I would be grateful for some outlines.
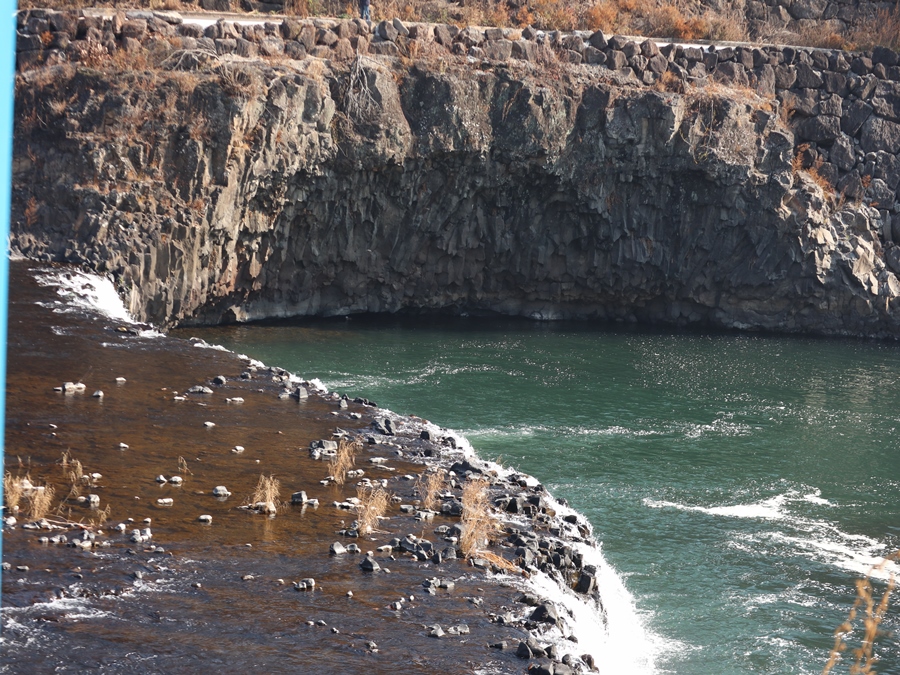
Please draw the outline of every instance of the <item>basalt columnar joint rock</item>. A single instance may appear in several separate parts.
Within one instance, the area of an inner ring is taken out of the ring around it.
[[[168,50],[155,67],[112,74],[81,65],[26,68],[18,79],[13,249],[31,257],[78,262],[113,275],[137,317],[163,325],[243,321],[274,316],[434,310],[502,313],[544,318],[583,317],[838,334],[898,336],[900,249],[892,244],[898,173],[895,85],[866,55],[786,49],[666,47],[597,35],[532,34],[533,60],[452,57],[505,39],[487,31],[411,26],[408,39],[394,26],[386,34],[407,50],[406,58],[358,54],[350,58],[236,58],[197,47]],[[264,26],[263,34],[284,44],[316,24]],[[319,24],[317,30],[346,38],[358,22]],[[211,28],[237,45],[236,27],[221,23]],[[338,49],[317,32],[311,51]],[[409,58],[411,42],[422,40],[418,59]],[[832,195],[829,176],[843,192]]]

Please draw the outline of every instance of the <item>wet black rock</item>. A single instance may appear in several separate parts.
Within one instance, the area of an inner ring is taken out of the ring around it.
[[[558,624],[559,620],[559,616],[555,606],[549,602],[544,602],[537,606],[537,607],[531,615],[531,620],[544,623]]]
[[[360,567],[363,571],[368,572],[372,572],[379,571],[381,568],[377,561],[371,556],[367,555],[360,563]]]

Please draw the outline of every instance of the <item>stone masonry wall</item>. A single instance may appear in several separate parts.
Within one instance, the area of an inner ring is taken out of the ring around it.
[[[790,113],[804,168],[812,168],[849,199],[864,199],[881,210],[887,225],[886,235],[900,242],[898,190],[900,180],[900,54],[884,47],[860,53],[772,46],[757,47],[660,45],[652,40],[636,42],[622,36],[604,36],[602,32],[569,34],[495,28],[459,30],[455,25],[404,24],[398,20],[370,26],[361,21],[293,20],[249,26],[221,21],[203,30],[172,12],[121,12],[111,19],[81,16],[77,13],[35,10],[19,14],[18,68],[88,59],[93,47],[108,51],[152,49],[155,41],[179,37],[181,48],[252,58],[259,56],[302,60],[308,56],[349,61],[359,52],[395,57],[416,55],[424,46],[477,60],[546,62],[551,59],[609,69],[647,85],[654,85],[664,76],[693,86],[710,81],[749,87],[776,98]],[[816,2],[825,6],[824,0],[793,1],[791,11],[801,19]],[[862,3],[868,9],[880,7],[879,3]]]
[[[824,35],[833,34],[841,35],[871,23],[876,20],[880,13],[889,13],[897,11],[897,1],[869,0],[747,0],[743,4],[750,34],[754,38],[770,35],[774,32],[781,30],[800,35],[818,32]],[[717,7],[733,3],[710,0],[707,4]]]

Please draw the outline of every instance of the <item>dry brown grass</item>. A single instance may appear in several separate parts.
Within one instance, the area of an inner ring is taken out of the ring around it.
[[[247,101],[257,97],[263,92],[263,84],[258,73],[255,69],[233,64],[222,64],[217,69],[220,84],[224,92],[232,98]]]
[[[388,492],[381,487],[368,488],[364,487],[357,487],[357,496],[360,503],[356,505],[357,515],[357,529],[360,535],[369,534],[376,531],[379,520],[386,513],[390,498]]]
[[[48,485],[43,486],[36,486],[30,490],[26,496],[27,506],[27,511],[30,518],[36,521],[45,517],[50,511],[55,493],[54,487]]]
[[[14,513],[18,511],[23,494],[22,481],[21,477],[13,477],[10,472],[6,472],[3,481],[4,499],[8,513]]]
[[[685,93],[685,82],[677,75],[671,71],[664,71],[654,85],[654,89],[661,92],[681,93]]]
[[[791,166],[792,172],[796,175],[799,171],[806,175],[822,190],[826,197],[833,198],[835,195],[835,188],[830,181],[819,172],[819,169],[825,161],[822,157],[818,157],[813,165],[809,166],[804,166],[803,160],[801,155],[810,147],[808,143],[803,143],[795,148],[795,154],[791,162]]]
[[[182,479],[188,475],[193,475],[193,472],[189,468],[187,462],[183,456],[179,456],[178,461],[178,467],[177,472],[181,475]]]
[[[85,475],[83,471],[83,467],[80,461],[70,457],[67,463],[71,468],[68,472],[67,476],[70,488],[66,499],[70,499],[77,498],[81,492],[81,487],[85,481]]]
[[[505,558],[490,551],[479,551],[478,556],[486,560],[494,566],[507,573],[514,574],[520,574],[525,575],[525,571],[520,568]]]
[[[280,505],[280,481],[272,475],[268,476],[261,474],[253,493],[249,500],[249,505],[253,508],[264,512],[270,514],[276,513]]]
[[[858,646],[850,650],[852,660],[849,670],[850,675],[870,675],[876,672],[874,668],[878,658],[873,653],[876,639],[883,633],[879,628],[887,611],[890,596],[896,581],[894,573],[890,574],[885,590],[878,600],[871,581],[871,573],[878,571],[883,571],[889,561],[900,559],[900,550],[888,556],[878,565],[872,568],[866,578],[856,581],[856,598],[846,620],[835,631],[835,640],[826,665],[821,675],[828,675],[842,659],[842,655],[848,650],[849,644],[847,639],[853,631],[855,622],[862,613],[862,637]]]
[[[105,526],[108,521],[111,514],[111,505],[107,504],[106,508],[96,513],[95,517],[90,520],[90,525],[92,529],[99,529]]]
[[[462,514],[461,518],[462,532],[459,541],[459,546],[464,557],[473,557],[479,550],[487,545],[490,533],[496,528],[496,521],[491,512],[488,497],[488,482],[482,478],[469,479],[463,486],[462,497]]]
[[[31,195],[26,205],[24,211],[24,216],[26,225],[30,230],[37,222],[40,207],[35,197]]]
[[[109,58],[109,54],[104,46],[98,42],[89,40],[86,44],[78,46],[76,50],[79,62],[84,65],[91,68],[98,68]]]
[[[879,46],[887,47],[896,51],[900,49],[900,2],[892,10],[886,9],[878,11],[873,19],[865,22],[845,36],[841,36],[842,40],[841,48],[846,49],[864,50]]]
[[[444,485],[445,481],[443,469],[436,469],[435,471],[424,473],[420,476],[417,482],[417,489],[421,499],[422,507],[427,510],[435,510],[438,505],[440,492]]]
[[[329,466],[334,482],[338,485],[343,485],[346,479],[346,474],[355,464],[355,457],[360,448],[359,441],[351,441],[341,438],[338,443],[338,447],[335,454],[329,458]]]

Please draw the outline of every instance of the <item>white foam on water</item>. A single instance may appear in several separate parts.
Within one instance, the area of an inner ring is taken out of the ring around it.
[[[821,490],[815,489],[813,492],[803,495],[803,500],[817,505],[828,506],[835,506],[830,501],[821,497]]]
[[[592,598],[578,594],[541,572],[533,574],[529,579],[517,582],[520,587],[552,602],[560,609],[560,615],[566,624],[565,635],[556,627],[539,636],[539,643],[548,642],[555,644],[560,654],[570,653],[579,656],[590,653],[603,672],[627,673],[635,675],[649,675],[658,672],[656,664],[662,654],[679,649],[679,645],[651,633],[617,572],[609,565],[596,546],[580,543],[574,547],[584,555],[584,562],[597,568],[596,578],[602,607]],[[576,636],[577,644],[567,639],[569,634]]]
[[[700,512],[710,515],[734,518],[777,520],[785,519],[787,515],[783,509],[788,496],[782,494],[756,503],[717,506],[709,507],[682,504],[675,502],[645,498],[642,503],[651,508],[673,508],[679,510]]]
[[[752,519],[781,522],[779,531],[761,531],[753,533],[735,533],[735,540],[730,543],[732,547],[752,554],[759,552],[761,543],[768,541],[790,548],[793,553],[816,562],[877,579],[888,580],[891,576],[900,574],[900,566],[896,561],[884,559],[889,547],[883,542],[865,535],[847,533],[828,520],[793,515],[789,508],[792,503],[809,503],[818,506],[835,507],[833,503],[821,497],[821,490],[813,489],[800,491],[793,490],[754,503],[704,507],[646,498],[642,502],[650,508],[666,508],[703,513],[707,515],[740,519]]]
[[[188,339],[194,347],[229,353],[232,353],[232,351],[221,345],[208,343],[204,340],[200,338],[192,337]]]
[[[823,523],[812,523],[812,531],[808,534],[797,536],[781,533],[773,533],[769,535],[770,539],[776,542],[789,545],[799,554],[817,562],[827,564],[859,575],[881,580],[887,580],[900,574],[900,567],[895,560],[885,560],[886,547],[883,543],[867,536],[847,534],[834,526]]]
[[[309,382],[310,385],[323,393],[328,393],[328,389],[322,382],[322,381],[317,378],[312,378]]]
[[[658,672],[656,665],[661,655],[682,650],[685,645],[650,632],[646,622],[647,618],[638,612],[633,597],[626,588],[620,575],[604,558],[599,542],[572,542],[573,549],[582,554],[585,565],[595,565],[597,586],[602,607],[592,598],[577,593],[540,571],[525,579],[501,575],[521,588],[549,600],[565,610],[569,632],[565,635],[555,627],[539,637],[539,642],[551,642],[556,644],[561,654],[569,653],[579,656],[589,652],[604,672],[627,673],[631,675],[650,675]],[[592,537],[592,526],[579,512],[563,504],[548,493],[543,496],[550,508],[561,518],[576,513]],[[478,459],[477,453],[465,436],[426,423],[427,428],[453,437],[464,457]],[[492,461],[479,460],[490,470],[504,478],[521,473]],[[573,533],[577,533],[577,526],[562,523],[563,527],[570,528]],[[513,522],[519,522],[515,516],[504,514],[504,518]],[[570,634],[578,639],[577,645],[565,638]],[[523,519],[521,523],[523,527],[531,527],[531,522]]]
[[[36,281],[43,286],[56,288],[61,300],[51,303],[47,303],[54,312],[64,313],[82,310],[94,311],[110,319],[130,324],[136,323],[127,311],[112,282],[108,278],[74,269],[59,270],[45,269],[34,269]]]
[[[705,435],[714,435],[731,437],[748,435],[753,431],[751,426],[721,420],[717,420],[710,424],[680,424],[666,425],[659,428],[631,428],[616,425],[598,428],[582,426],[558,426],[539,424],[468,429],[462,432],[475,438],[491,437],[508,438],[530,437],[539,434],[548,434],[567,437],[604,437],[613,436],[631,438],[662,436],[680,437],[695,439]]]
[[[55,614],[71,620],[81,620],[107,618],[114,615],[92,606],[90,599],[75,597],[63,597],[19,607],[3,607],[2,612],[5,622],[11,621],[11,617],[27,617],[33,615]]]
[[[251,366],[257,368],[265,368],[265,364],[258,360],[252,358],[244,354],[237,354],[238,358],[243,361],[247,362]]]

